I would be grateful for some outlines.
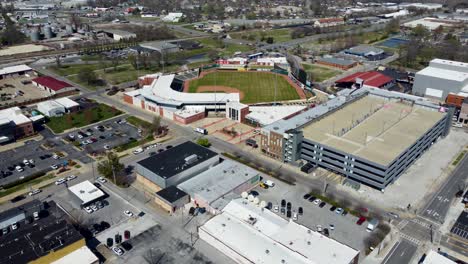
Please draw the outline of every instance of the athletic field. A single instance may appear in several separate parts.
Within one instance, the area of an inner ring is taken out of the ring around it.
[[[231,93],[236,92],[240,93],[241,102],[247,103],[271,102],[278,101],[295,100],[302,99],[295,87],[292,86],[283,76],[266,72],[246,72],[224,71],[216,71],[204,74],[201,78],[190,81],[188,92],[192,93],[203,92],[211,92],[215,91]]]

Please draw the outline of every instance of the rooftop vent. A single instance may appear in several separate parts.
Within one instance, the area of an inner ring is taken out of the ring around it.
[[[184,159],[185,160],[185,164],[191,164],[195,163],[198,159],[198,156],[195,154],[193,154]]]

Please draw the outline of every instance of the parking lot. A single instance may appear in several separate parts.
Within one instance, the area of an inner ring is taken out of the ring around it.
[[[288,185],[275,179],[268,178],[275,182],[274,188],[264,189],[258,186],[254,190],[259,193],[259,199],[272,203],[273,207],[278,206],[280,209],[278,213],[282,217],[287,218],[286,214],[281,214],[281,205],[282,199],[291,203],[292,215],[297,212],[299,207],[303,207],[303,215],[298,215],[297,223],[305,226],[316,231],[319,224],[323,231],[326,227],[330,233],[329,237],[360,251],[363,253],[365,247],[364,240],[370,233],[366,231],[367,221],[361,225],[357,225],[358,217],[348,214],[344,215],[335,213],[335,211],[330,211],[331,205],[327,204],[321,208],[311,200],[306,200],[302,197],[311,190],[299,185],[295,186]]]
[[[0,80],[0,99],[2,103],[22,102],[33,99],[41,98],[49,96],[48,92],[42,90],[31,84],[31,80],[37,76],[26,77],[28,76],[18,76]]]
[[[99,123],[100,124],[94,124],[64,135],[64,139],[74,141],[80,144],[81,147],[88,151],[88,153],[99,152],[110,149],[128,142],[132,140],[138,140],[142,137],[137,128],[129,124],[122,118],[114,118],[114,119]]]

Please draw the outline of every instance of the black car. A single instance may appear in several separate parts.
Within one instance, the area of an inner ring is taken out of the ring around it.
[[[342,216],[346,216],[348,213],[345,209],[344,211],[343,209]]]
[[[173,147],[172,145],[168,145],[167,147],[166,145],[166,149],[169,149]]]
[[[15,197],[10,200],[10,202],[15,203],[22,200],[26,198],[24,195],[19,195]]]
[[[301,207],[298,208],[298,213],[299,215],[303,215],[303,208]]]
[[[249,194],[255,197],[257,197],[259,194],[257,191],[253,190],[249,192]]]
[[[5,171],[3,175],[5,177],[11,176],[13,173],[9,171]]]
[[[9,166],[7,169],[10,171],[14,171],[16,169],[12,166]]]
[[[134,247],[127,241],[121,243],[122,248],[126,249],[124,250],[127,251],[128,251],[132,249]]]
[[[44,156],[40,156],[39,159],[42,160],[46,159],[46,157]]]
[[[102,135],[98,137],[101,139],[105,139],[105,137],[106,136]]]
[[[319,205],[320,208],[322,208],[327,204],[325,202],[321,202]]]
[[[312,197],[309,197],[308,201],[311,202],[315,201],[316,199],[316,197],[314,196],[310,196]]]
[[[281,206],[284,207],[286,206],[286,201],[287,200],[283,199],[281,201]]]
[[[310,194],[306,194],[302,197],[306,200],[308,199],[312,196]]]
[[[329,210],[332,211],[334,211],[338,208],[336,206],[332,206],[332,208],[331,206]]]
[[[274,207],[273,206],[272,202],[268,202],[266,208],[270,210]]]
[[[289,201],[287,204],[287,209],[290,210],[291,210],[292,205],[291,204]]]
[[[286,214],[287,219],[288,218],[291,218],[291,212],[289,209]]]
[[[164,149],[158,149],[157,152],[160,153],[164,151]]]
[[[323,231],[324,235],[328,237],[329,235],[329,231],[326,227]]]

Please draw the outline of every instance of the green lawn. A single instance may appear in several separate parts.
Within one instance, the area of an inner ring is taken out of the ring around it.
[[[260,41],[262,37],[262,33],[263,34],[265,39],[269,37],[273,37],[275,43],[288,41],[292,39],[291,37],[291,33],[290,29],[274,29],[270,30],[263,30],[251,31],[234,33],[230,34],[231,37],[235,39],[244,39],[252,41]]]
[[[49,69],[53,71],[59,75],[64,76],[73,75],[77,74],[86,68],[89,68],[94,70],[101,69],[102,66],[99,64],[74,64],[72,65],[62,65],[61,67],[53,66],[49,67]]]
[[[147,74],[153,73],[156,71],[144,70],[137,70],[133,68],[133,66],[126,64],[127,65],[122,65],[115,71],[112,69],[108,70],[105,72],[101,70],[96,71],[100,78],[111,84],[116,85],[118,84],[137,80],[138,77]]]
[[[316,82],[321,82],[339,74],[341,72],[340,71],[327,68],[311,64],[307,64],[303,63],[304,70],[309,74],[309,72],[312,76],[312,80]]]
[[[238,89],[244,93],[244,97],[241,101],[245,103],[270,102],[275,101],[275,86],[277,90],[276,100],[280,101],[287,100],[295,100],[300,98],[296,90],[283,77],[272,74],[259,72],[226,72],[218,71],[216,72],[207,74],[203,78],[190,81],[189,92],[195,93],[198,86],[212,86],[210,85],[226,86]]]
[[[49,128],[53,130],[54,133],[61,133],[67,129],[83,127],[84,126],[104,120],[121,114],[121,111],[110,106],[103,104],[99,104],[94,108],[88,109],[74,113],[65,115],[60,117],[50,117],[46,123]]]

